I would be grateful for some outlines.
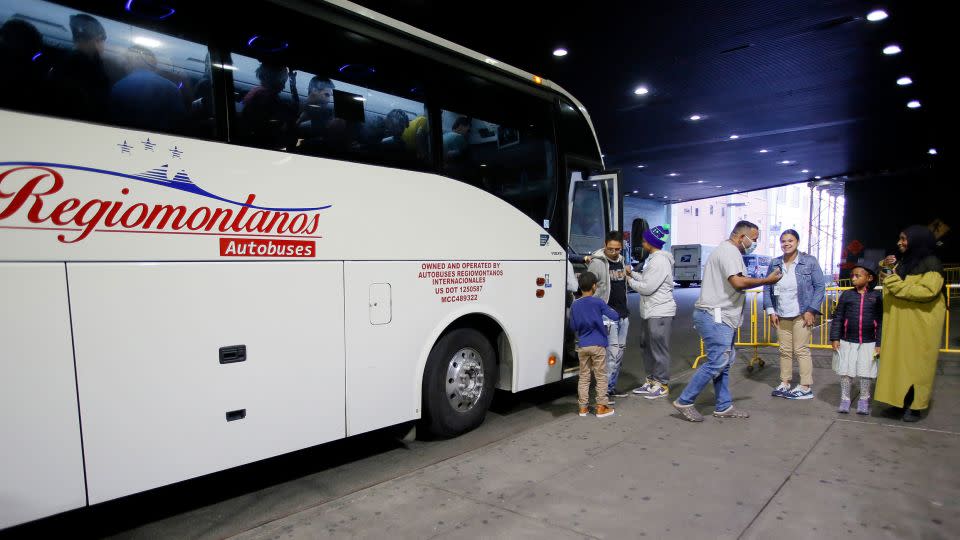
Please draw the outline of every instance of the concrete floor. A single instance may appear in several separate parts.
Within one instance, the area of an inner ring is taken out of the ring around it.
[[[906,425],[875,410],[869,417],[835,414],[840,387],[824,352],[815,356],[815,400],[795,402],[769,397],[778,377],[775,350],[766,350],[767,368],[748,374],[742,361],[733,369],[732,390],[737,406],[753,413],[749,420],[721,420],[710,417],[701,425],[682,421],[666,400],[650,401],[633,396],[618,400],[616,417],[577,417],[574,381],[512,396],[498,396],[485,424],[473,432],[449,441],[405,443],[389,432],[378,432],[43,521],[11,531],[15,534],[35,537],[63,527],[82,532],[79,536],[129,538],[247,538],[251,539],[374,538],[916,538],[960,538],[960,473],[954,460],[960,457],[960,356],[944,356],[929,416],[920,424]],[[689,364],[699,348],[689,317],[698,290],[677,290],[681,308],[674,326],[674,396],[690,378]],[[640,374],[638,348],[629,344],[622,387],[632,387]],[[697,404],[703,413],[712,412],[713,391],[707,389]]]

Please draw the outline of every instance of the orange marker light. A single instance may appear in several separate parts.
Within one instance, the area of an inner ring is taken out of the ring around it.
[[[557,360],[556,356],[552,355],[548,358],[548,365],[551,366],[555,365],[557,361]]]
[[[539,288],[539,286],[543,286],[545,283],[545,278],[541,277],[538,277],[536,280],[536,284]]]
[[[543,289],[538,289],[536,293],[536,297],[539,298],[543,298],[545,294],[545,290]]]
[[[540,76],[533,75],[533,81],[537,84],[542,84],[543,80]]]

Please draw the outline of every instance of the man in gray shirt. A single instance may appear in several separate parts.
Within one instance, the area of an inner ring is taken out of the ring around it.
[[[704,418],[693,406],[695,399],[709,382],[713,381],[716,397],[716,405],[713,415],[722,418],[748,418],[749,414],[745,411],[734,409],[729,387],[729,368],[735,356],[733,346],[736,330],[741,325],[744,300],[744,290],[777,282],[783,276],[778,269],[765,278],[751,278],[745,276],[746,270],[742,255],[753,253],[758,244],[759,234],[758,226],[748,221],[740,221],[735,226],[728,240],[713,250],[705,267],[700,296],[696,303],[693,318],[694,324],[703,340],[707,355],[678,399],[672,403],[687,421],[702,422]]]

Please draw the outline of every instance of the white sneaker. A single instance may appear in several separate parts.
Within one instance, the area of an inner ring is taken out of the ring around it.
[[[774,389],[771,394],[772,397],[786,397],[786,394],[792,389],[788,383],[781,382],[779,386]]]
[[[638,395],[649,394],[654,384],[652,381],[646,381],[642,386],[637,388],[631,392]]]

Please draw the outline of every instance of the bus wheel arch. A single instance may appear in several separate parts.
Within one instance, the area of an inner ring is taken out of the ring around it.
[[[421,427],[432,436],[441,438],[452,437],[473,429],[482,422],[492,400],[499,376],[502,372],[512,373],[512,357],[508,339],[501,325],[490,317],[482,314],[469,314],[458,318],[447,326],[433,345],[427,357],[423,373],[421,392]]]

